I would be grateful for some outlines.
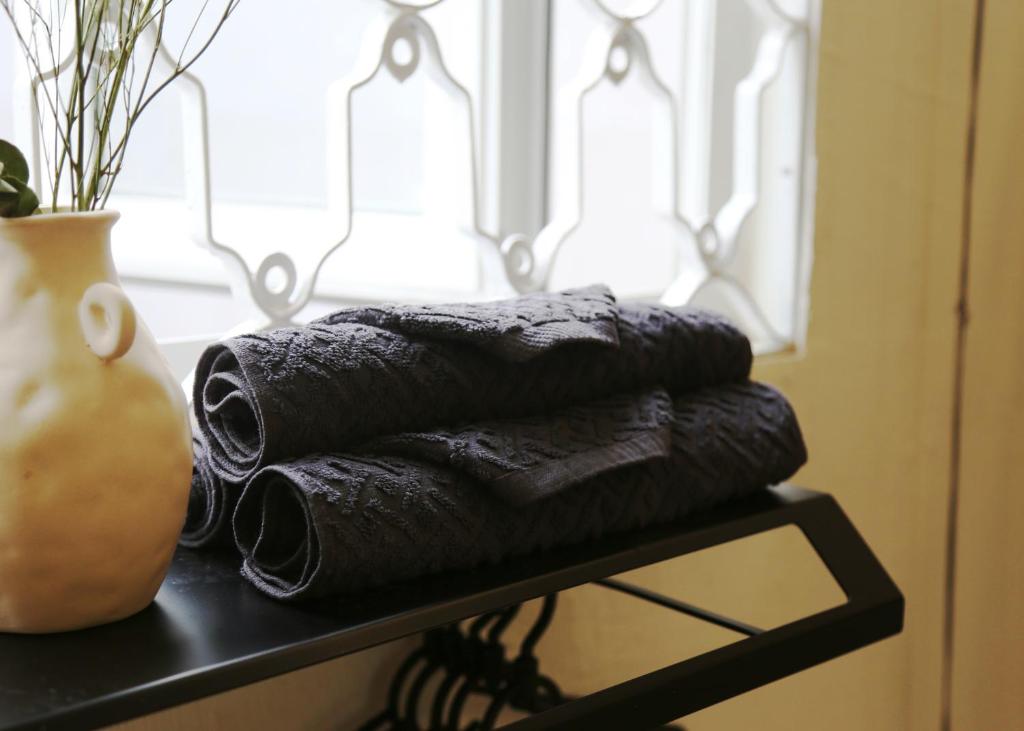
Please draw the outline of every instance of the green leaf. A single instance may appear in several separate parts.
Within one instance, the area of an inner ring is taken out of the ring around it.
[[[24,156],[18,148],[10,142],[0,139],[0,163],[3,166],[0,172],[4,177],[13,177],[26,184],[29,182],[29,166]]]
[[[4,189],[0,191],[0,217],[7,218],[25,217],[31,215],[38,209],[39,203],[37,196],[24,182],[10,175],[1,175],[0,180]],[[14,192],[7,192],[6,188],[11,188]]]

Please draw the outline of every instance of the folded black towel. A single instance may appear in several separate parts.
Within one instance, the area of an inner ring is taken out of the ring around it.
[[[594,287],[557,294],[531,295],[503,302],[423,307],[364,308],[345,310],[306,326],[233,338],[208,348],[197,365],[194,399],[198,426],[207,448],[211,470],[221,479],[241,485],[262,466],[316,452],[339,452],[372,437],[482,420],[542,414],[614,395],[660,386],[672,395],[710,385],[740,381],[748,376],[752,357],[748,340],[724,319],[706,312],[653,305],[618,305],[606,287]]]
[[[389,456],[317,455],[267,467],[251,479],[234,515],[234,532],[244,558],[243,575],[270,596],[290,600],[352,591],[446,570],[465,569],[523,554],[678,518],[789,478],[807,457],[795,416],[785,398],[769,387],[749,382],[704,389],[675,397],[671,417],[671,447],[669,456],[604,472],[581,483],[525,505],[513,505],[493,493],[479,474],[443,450],[431,460]]]
[[[193,472],[186,519],[179,541],[181,545],[191,548],[199,548],[218,545],[234,545],[231,523],[231,517],[241,493],[241,487],[226,482],[217,475],[210,464],[205,441],[200,434],[193,434]]]
[[[360,454],[419,458],[454,467],[477,478],[496,495],[513,504],[524,504],[547,496],[610,469],[669,455],[672,400],[663,390],[656,389],[646,393],[622,395],[547,415],[472,424],[455,429],[401,434],[378,438],[357,447]],[[221,479],[212,468],[204,439],[198,434],[193,438],[194,464],[188,511],[180,543],[189,548],[235,544],[230,521],[243,488]]]
[[[452,467],[475,479],[500,498],[514,505],[523,505],[549,496],[604,472],[624,466],[670,455],[673,408],[671,398],[660,388],[646,393],[622,395],[540,416],[475,423],[452,430],[439,429],[427,432],[401,434],[379,438],[361,446],[357,451],[361,455],[412,458]]]
[[[615,298],[606,286],[594,286],[555,293],[534,293],[513,299],[469,304],[399,305],[343,309],[317,320],[317,325],[346,323],[371,325],[410,336],[466,342],[511,361],[525,361],[554,347],[579,342],[618,344],[617,313]]]

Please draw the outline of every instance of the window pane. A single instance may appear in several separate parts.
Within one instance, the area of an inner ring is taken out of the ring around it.
[[[327,203],[327,88],[354,68],[364,34],[386,7],[380,0],[305,0],[301,12],[283,12],[277,3],[243,2],[193,70],[206,87],[209,110],[213,194],[218,201],[325,207]],[[401,84],[386,75],[358,92],[353,112],[357,152],[358,205],[361,209],[412,212],[421,211],[424,81],[422,73]],[[176,95],[162,94],[138,127],[118,189],[122,194],[184,195],[181,129]],[[461,1],[427,12],[443,41],[448,39],[449,65],[471,88],[480,84],[474,33],[452,34],[452,11],[462,10],[462,22],[472,28],[479,24],[478,3]],[[181,48],[201,0],[178,0],[168,14],[167,45],[173,51]]]
[[[557,288],[605,280],[621,294],[700,304],[723,310],[744,326],[763,351],[800,341],[805,299],[811,156],[815,0],[449,0],[420,12],[401,13],[384,0],[307,0],[300,13],[282,13],[280,4],[244,2],[194,69],[208,104],[209,159],[186,157],[204,126],[188,105],[187,81],[157,99],[138,126],[111,205],[125,214],[115,233],[115,258],[128,277],[221,284],[228,280],[222,261],[188,242],[205,236],[205,219],[184,205],[209,163],[213,239],[240,253],[251,277],[270,254],[283,251],[296,265],[299,281],[307,281],[332,246],[344,242],[321,269],[317,292],[353,300],[476,297],[510,289],[499,257],[485,276],[480,253],[496,253],[498,236],[482,223],[509,235],[525,220],[533,234],[547,196],[548,222],[536,239],[520,239],[512,283]],[[204,0],[176,0],[169,15],[166,47],[176,56]],[[0,106],[12,80],[0,62]],[[9,101],[0,119],[15,119]],[[526,163],[525,150],[544,150]],[[205,38],[209,16],[194,37]]]
[[[310,0],[300,13],[285,13],[274,3],[243,3],[193,70],[207,92],[214,237],[240,251],[253,271],[267,254],[284,250],[309,272],[328,248],[346,234],[344,200],[334,195],[332,176],[344,175],[342,161],[330,158],[331,145],[347,145],[329,104],[330,90],[354,72],[362,59],[380,60],[382,45],[373,42],[373,30],[397,15],[381,0]],[[349,286],[470,288],[476,285],[476,250],[459,231],[459,221],[445,219],[444,210],[469,211],[472,199],[448,200],[471,188],[470,133],[468,107],[440,91],[430,60],[424,57],[413,75],[400,81],[383,68],[351,94],[354,217],[351,236],[323,270],[330,291]],[[191,230],[184,202],[185,188],[182,100],[172,92],[160,96],[139,124],[113,202],[126,216],[116,233],[119,260],[143,264],[136,240],[162,218],[159,246],[172,246]],[[423,14],[438,38],[446,69],[479,101],[481,4],[473,0],[451,0]],[[174,54],[188,33],[201,0],[178,0],[168,17],[167,46]]]
[[[570,0],[553,4],[550,208],[555,227],[567,232],[552,269],[551,286],[562,287],[602,278],[625,295],[665,297],[668,302],[691,301],[725,311],[744,326],[763,348],[778,348],[799,337],[803,281],[800,254],[806,244],[805,217],[809,104],[807,78],[809,33],[806,3],[795,1],[774,5],[766,0]],[[636,14],[633,23],[614,18],[612,14]],[[582,203],[582,216],[576,221],[577,197]]]

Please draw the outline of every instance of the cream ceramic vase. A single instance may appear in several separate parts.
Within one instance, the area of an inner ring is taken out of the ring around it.
[[[0,220],[0,631],[45,632],[67,630],[114,621],[142,610],[153,600],[170,562],[186,512],[192,462],[190,431],[184,395],[145,326],[120,288],[110,253],[110,232],[119,214],[104,212],[62,213]]]

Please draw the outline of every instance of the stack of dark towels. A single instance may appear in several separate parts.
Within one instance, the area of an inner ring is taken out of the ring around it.
[[[748,339],[721,317],[704,311],[647,304],[618,304],[608,288],[598,286],[497,302],[458,305],[367,307],[342,310],[305,326],[233,338],[207,348],[196,370],[194,405],[198,427],[192,495],[182,543],[187,546],[238,545],[246,578],[268,595],[289,600],[340,593],[442,571],[464,569],[679,518],[789,478],[806,460],[805,449],[795,416],[782,394],[748,380],[752,357]]]

